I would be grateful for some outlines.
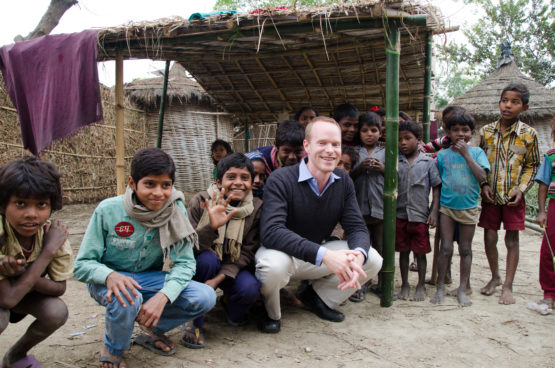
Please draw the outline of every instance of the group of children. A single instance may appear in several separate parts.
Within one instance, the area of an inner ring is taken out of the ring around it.
[[[132,341],[158,354],[169,355],[175,352],[175,345],[165,334],[174,327],[182,326],[181,344],[191,348],[204,348],[203,317],[216,303],[216,288],[223,289],[221,302],[229,323],[237,326],[246,323],[248,310],[259,298],[260,283],[254,274],[254,255],[259,245],[259,223],[265,178],[279,168],[297,164],[303,157],[304,125],[317,115],[313,108],[305,107],[298,111],[298,120],[285,121],[277,128],[275,144],[246,154],[233,153],[227,142],[217,141],[213,143],[214,183],[193,197],[186,208],[184,194],[174,188],[175,166],[171,157],[158,148],[142,149],[133,157],[126,194],[101,201],[91,219],[73,265],[67,229],[59,220],[48,220],[52,212],[61,208],[60,175],[53,165],[34,158],[26,158],[7,164],[0,170],[0,331],[30,314],[36,319],[3,357],[2,367],[41,366],[27,352],[65,323],[69,312],[60,297],[65,292],[66,280],[72,276],[85,283],[92,298],[106,308],[104,341],[99,360],[102,368],[127,367],[122,356]],[[454,292],[461,306],[469,306],[471,246],[476,224],[484,228],[484,244],[493,279],[480,291],[489,296],[501,282],[498,268],[497,231],[502,221],[506,231],[507,269],[499,303],[513,304],[512,285],[518,261],[518,234],[524,227],[525,206],[524,195],[533,183],[539,164],[538,142],[534,129],[519,121],[519,114],[528,108],[529,93],[524,85],[510,84],[502,92],[499,104],[501,116],[499,120],[480,129],[480,146],[475,148],[469,142],[475,130],[474,118],[461,107],[450,107],[443,113],[443,126],[446,136],[424,146],[422,126],[404,116],[399,126],[399,147],[396,240],[402,283],[398,298],[408,299],[410,294],[408,278],[410,252],[414,253],[418,271],[418,281],[412,300],[425,300],[426,254],[431,252],[428,227],[438,226],[442,242],[437,252],[437,292],[430,301],[441,304],[445,295],[445,283],[455,240],[459,245],[461,259],[459,288]],[[383,118],[376,112],[359,113],[353,105],[343,104],[333,113],[342,130],[342,153],[338,168],[349,173],[354,183],[360,211],[371,235],[372,246],[381,253],[383,245],[383,196],[385,161]],[[551,202],[545,212],[545,197],[555,198],[555,151],[549,151],[536,179],[540,182],[538,223],[547,225],[547,236],[542,244],[540,267],[540,281],[544,294],[544,303],[552,305],[555,294],[555,266],[551,257],[549,239],[555,235],[555,224],[547,215],[555,211]],[[365,285],[349,298],[353,301],[364,300]],[[132,338],[135,321],[142,331]],[[376,292],[381,291],[379,278],[373,285]],[[339,224],[333,236],[342,238]],[[439,151],[434,158],[425,152]]]

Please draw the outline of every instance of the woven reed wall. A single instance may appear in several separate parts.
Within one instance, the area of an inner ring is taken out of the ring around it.
[[[277,126],[276,122],[271,124],[255,124],[249,127],[249,135],[248,152],[260,147],[271,145],[275,144],[275,137]],[[244,130],[233,138],[233,148],[235,152],[240,152],[245,153],[245,135]]]
[[[212,173],[213,167],[210,148],[213,141],[217,139],[222,139],[231,143],[233,136],[233,123],[224,116],[219,116],[219,122],[216,115],[202,114],[197,112],[214,112],[207,107],[196,105],[189,105],[175,104],[170,106],[165,110],[162,144],[162,149],[171,155],[176,165],[176,175],[175,188],[185,192],[195,192],[206,190],[212,181]],[[146,115],[148,130],[148,141],[150,146],[155,146],[157,141],[158,111],[149,111]]]
[[[97,201],[116,195],[115,158],[115,114],[114,99],[112,91],[106,88],[101,88],[105,122],[90,125],[81,129],[73,136],[54,143],[41,153],[41,158],[54,163],[64,175],[62,179],[64,203],[88,203]],[[0,134],[3,138],[0,142],[0,166],[24,155],[31,153],[23,149],[20,128],[17,114],[6,92],[3,81],[0,75]],[[127,173],[132,156],[138,149],[146,147],[147,143],[144,114],[139,110],[131,108],[130,104],[126,101],[125,106],[125,153]]]

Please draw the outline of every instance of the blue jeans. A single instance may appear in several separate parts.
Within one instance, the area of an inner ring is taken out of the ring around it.
[[[129,348],[135,320],[142,304],[156,294],[164,285],[166,272],[158,271],[150,271],[139,273],[119,272],[125,275],[131,277],[141,285],[142,289],[138,290],[139,294],[134,300],[134,305],[130,305],[125,299],[127,305],[124,309],[113,295],[111,303],[106,300],[107,289],[105,285],[99,284],[88,284],[87,287],[91,296],[101,305],[106,307],[105,323],[106,327],[104,342],[107,349],[111,354],[120,355]],[[161,335],[187,321],[203,315],[214,307],[216,300],[216,292],[210,287],[192,280],[172,304],[167,304],[156,327],[152,329],[154,333]]]
[[[233,323],[241,323],[246,321],[249,308],[258,300],[260,293],[260,283],[250,271],[243,269],[236,275],[235,279],[228,277],[220,283],[219,287],[223,292],[227,300],[225,311],[228,319]],[[218,274],[221,268],[221,263],[215,253],[211,251],[205,251],[196,256],[196,272],[193,280],[200,282],[204,282],[213,278]],[[202,327],[204,323],[204,319],[200,317],[194,320],[195,327]]]

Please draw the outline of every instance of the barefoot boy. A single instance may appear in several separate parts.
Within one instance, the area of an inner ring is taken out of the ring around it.
[[[475,123],[473,117],[465,111],[460,111],[452,114],[444,123],[447,135],[453,144],[450,148],[442,150],[437,154],[437,164],[442,179],[440,217],[441,244],[438,259],[437,291],[431,302],[435,304],[442,303],[445,293],[445,276],[453,251],[453,244],[455,228],[458,223],[459,229],[460,277],[460,285],[456,292],[459,303],[463,306],[470,306],[471,302],[466,293],[470,273],[472,258],[471,246],[477,220],[479,215],[478,202],[480,190],[488,190],[488,184],[486,176],[490,166],[486,156],[481,148],[469,146],[467,143],[473,135]]]
[[[428,232],[429,226],[435,226],[437,222],[439,206],[439,190],[441,181],[435,161],[418,150],[418,146],[423,134],[422,126],[412,121],[405,121],[399,124],[399,139],[398,188],[396,230],[396,251],[400,252],[399,261],[402,280],[402,286],[397,298],[408,299],[410,290],[408,281],[409,261],[410,252],[414,252],[418,270],[418,281],[412,301],[424,301],[426,294],[424,285],[427,265],[426,254],[431,251]],[[429,197],[431,188],[433,193],[431,209],[429,203]]]
[[[106,331],[99,359],[101,368],[127,367],[122,358],[123,351],[129,348],[135,320],[146,333],[136,337],[134,341],[157,354],[168,355],[175,353],[174,343],[166,337],[165,333],[189,320],[204,314],[214,306],[216,297],[214,288],[191,280],[195,270],[193,247],[198,242],[196,233],[190,224],[183,203],[183,194],[173,188],[175,166],[170,156],[158,148],[147,148],[136,153],[131,164],[131,172],[125,194],[102,201],[94,212],[83,239],[75,264],[74,273],[77,280],[85,282],[92,297],[100,304],[106,307]]]
[[[61,208],[62,202],[60,175],[52,164],[41,161],[33,157],[28,157],[7,164],[0,171],[0,333],[4,331],[9,323],[17,323],[28,314],[33,316],[35,320],[21,337],[5,354],[2,363],[3,368],[15,366],[41,366],[28,351],[53,333],[66,322],[68,314],[67,305],[59,298],[66,291],[66,280],[71,277],[72,265],[71,247],[67,241],[67,227],[55,219],[48,226],[48,220],[52,212]]]
[[[498,268],[497,233],[502,221],[506,230],[505,241],[507,252],[506,276],[499,301],[500,304],[514,304],[515,300],[512,294],[512,286],[519,258],[519,231],[525,229],[525,206],[524,195],[532,185],[539,165],[539,156],[537,135],[535,130],[518,119],[519,115],[528,109],[529,91],[522,83],[511,83],[503,89],[499,103],[501,118],[497,121],[487,125],[480,129],[480,147],[485,151],[491,166],[491,171],[488,177],[489,188],[483,191],[482,211],[478,225],[484,228],[484,239],[485,249],[492,276],[491,280],[480,290],[483,295],[492,295],[501,281]]]

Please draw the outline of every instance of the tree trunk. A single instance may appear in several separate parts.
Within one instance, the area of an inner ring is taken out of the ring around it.
[[[58,25],[59,21],[63,15],[69,8],[78,3],[78,0],[51,0],[50,4],[47,10],[39,22],[39,23],[35,29],[25,37],[19,35],[14,38],[15,42],[32,39],[48,34]]]

